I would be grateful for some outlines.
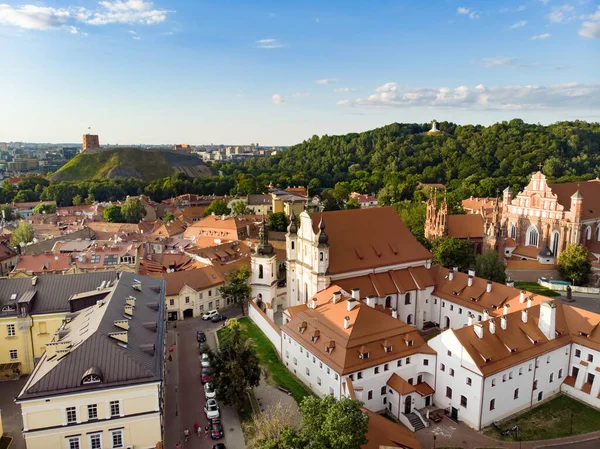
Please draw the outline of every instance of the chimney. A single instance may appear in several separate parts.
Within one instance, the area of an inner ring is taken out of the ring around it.
[[[514,288],[514,281],[512,280],[508,280],[506,284],[509,287]]]
[[[487,283],[486,288],[486,292],[489,293],[492,291],[492,281],[488,280]]]
[[[311,307],[312,309],[316,309],[317,305],[317,298],[315,297],[314,296],[311,300]]]
[[[352,298],[359,302],[360,299],[360,290],[361,289],[355,288],[353,289],[352,290]]]
[[[453,270],[449,270],[448,274],[448,278],[451,282],[453,280],[454,276],[454,272]]]
[[[503,308],[503,315],[505,315],[509,313],[509,304],[505,304]]]
[[[36,286],[38,279],[38,277],[37,276],[33,276],[31,279],[32,286]]]
[[[471,287],[473,283],[473,276],[469,274],[468,279],[468,287]]]
[[[489,330],[490,334],[495,334],[495,321],[492,317],[489,321]]]
[[[396,309],[392,309],[392,318],[397,319],[398,319],[398,314]]]
[[[520,293],[520,303],[524,303],[526,299],[526,294],[525,290],[521,290]]]
[[[426,261],[425,265],[426,269],[430,269],[431,267],[431,260],[426,260]]]
[[[476,276],[475,275],[475,270],[473,269],[469,269],[468,271],[468,275],[472,277]]]
[[[335,291],[333,295],[333,303],[335,304],[341,300],[342,293],[340,292],[342,291]]]
[[[527,323],[528,319],[528,311],[527,309],[523,309],[522,312],[522,317],[521,315],[522,321],[523,323]]]
[[[556,302],[546,300],[541,303],[538,324],[540,331],[545,335],[548,340],[553,340],[556,335]]]
[[[483,338],[483,325],[479,323],[476,323],[473,327],[473,329],[475,333],[479,339]]]
[[[484,309],[483,314],[483,320],[486,321],[489,319],[489,311],[488,309]]]
[[[353,298],[349,299],[348,298],[347,305],[347,310],[350,311],[356,306],[357,301]]]
[[[370,307],[374,308],[376,304],[376,297],[373,295],[369,295],[367,298],[367,305]]]
[[[458,270],[459,272],[458,267],[453,267],[453,271],[456,272],[458,272]]]
[[[506,316],[502,316],[501,319],[501,328],[504,330],[508,329],[507,328],[507,318]]]
[[[468,321],[467,325],[470,326],[472,326],[474,321],[474,317],[470,312],[468,315]]]
[[[349,316],[345,316],[344,319],[344,329],[348,329],[350,326],[350,318]]]
[[[532,307],[533,299],[531,295],[527,300],[527,308],[531,308]]]

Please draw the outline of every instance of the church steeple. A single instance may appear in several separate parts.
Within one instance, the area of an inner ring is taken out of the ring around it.
[[[263,216],[263,220],[261,226],[259,230],[259,242],[256,248],[256,254],[264,255],[269,256],[273,254],[273,246],[269,243],[268,238],[268,226],[265,218]]]

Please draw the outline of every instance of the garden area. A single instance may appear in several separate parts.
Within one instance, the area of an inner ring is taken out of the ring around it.
[[[248,317],[237,319],[241,326],[243,335],[253,340],[255,344],[257,355],[260,361],[261,367],[268,373],[267,382],[277,387],[281,387],[289,391],[294,399],[299,405],[304,397],[311,395],[311,392],[284,366],[272,344],[262,332]],[[223,330],[220,330],[216,333],[220,334]]]
[[[506,441],[527,441],[553,439],[588,433],[600,430],[600,412],[566,395],[561,395],[518,416],[499,423],[499,429],[491,427],[484,430],[484,434],[495,439]],[[519,428],[519,432],[512,432],[506,436],[501,436],[500,429],[512,429],[516,424]]]
[[[555,297],[560,296],[560,293],[556,291],[540,285],[535,282],[515,282],[515,288],[528,291],[532,293],[543,295],[549,297]]]

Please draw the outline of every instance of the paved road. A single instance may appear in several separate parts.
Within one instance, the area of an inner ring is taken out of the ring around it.
[[[183,449],[210,449],[216,441],[211,440],[210,436],[193,437],[187,442],[183,441],[183,432],[187,426],[193,433],[193,426],[196,421],[202,428],[208,424],[204,411],[205,400],[203,388],[200,378],[201,367],[198,344],[196,340],[196,330],[204,330],[207,337],[207,342],[212,349],[216,349],[215,332],[221,325],[203,321],[199,318],[192,318],[175,324],[169,324],[169,330],[168,345],[173,344],[173,362],[168,362],[167,385],[166,390],[165,449],[174,449],[177,442],[181,441]],[[226,444],[227,449],[244,449],[245,445],[237,412],[234,407],[227,407],[220,403],[221,411],[221,417],[225,430],[225,438],[219,441]],[[231,309],[222,313],[229,317],[234,317],[239,313],[239,309]]]
[[[20,392],[26,382],[27,377],[23,377],[15,381],[6,381],[0,382],[0,409],[3,427],[5,435],[14,438],[10,449],[25,449],[26,446],[22,434],[23,423],[21,413],[20,406],[14,403],[14,399]]]
[[[566,295],[561,292],[561,296],[556,298],[560,301],[566,304],[572,305],[572,306],[600,314],[600,295],[585,294],[579,293],[574,293],[573,296],[574,301],[570,302],[565,301]]]

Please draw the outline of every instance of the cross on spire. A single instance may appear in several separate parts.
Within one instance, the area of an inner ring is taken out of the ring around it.
[[[543,166],[543,163],[540,162],[538,165],[539,171],[541,171]]]

